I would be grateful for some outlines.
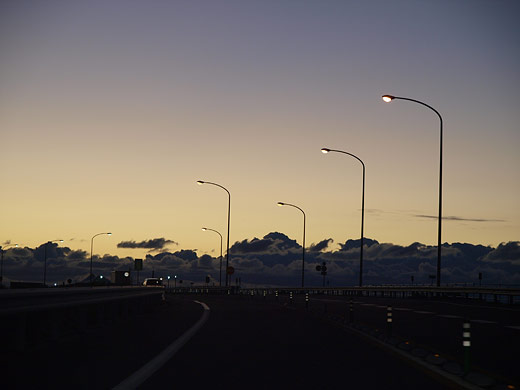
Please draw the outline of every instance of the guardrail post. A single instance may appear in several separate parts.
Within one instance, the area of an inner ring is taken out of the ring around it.
[[[463,339],[464,361],[464,371],[466,375],[470,370],[470,358],[471,336],[471,328],[470,321],[466,319],[465,318],[463,325]]]
[[[393,321],[392,312],[392,306],[387,306],[387,336],[390,338],[392,335],[392,325]]]

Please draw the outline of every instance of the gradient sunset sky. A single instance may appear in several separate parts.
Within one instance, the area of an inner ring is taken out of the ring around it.
[[[117,249],[117,242],[165,237],[178,243],[170,249],[198,249],[200,253],[218,251],[218,237],[200,230],[205,225],[226,235],[227,194],[217,187],[196,185],[197,179],[220,183],[231,192],[231,243],[279,231],[301,242],[302,218],[297,209],[276,207],[278,201],[296,204],[307,213],[307,245],[332,237],[336,245],[360,236],[362,166],[350,156],[320,153],[322,147],[345,150],[358,156],[366,163],[365,236],[384,242],[406,245],[416,241],[435,246],[437,237],[439,122],[435,114],[423,106],[405,101],[383,102],[380,95],[391,94],[421,100],[435,107],[444,117],[444,208],[443,242],[464,242],[496,246],[501,242],[520,239],[520,113],[518,95],[520,88],[520,2],[515,0],[231,1],[15,1],[0,1],[0,244],[9,240],[31,248],[60,237],[69,248],[90,250],[90,239],[95,233],[112,231],[112,237],[96,237],[95,252],[144,257],[145,250]]]

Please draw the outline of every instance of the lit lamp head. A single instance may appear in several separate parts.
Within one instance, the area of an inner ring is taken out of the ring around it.
[[[280,207],[285,205],[286,204],[282,202],[278,202],[277,205],[280,206]]]
[[[113,234],[110,232],[106,234],[109,236],[111,236]]]
[[[61,243],[63,243],[65,241],[61,239],[61,240],[58,241]]]
[[[383,95],[382,97],[383,101],[388,103],[389,102],[390,102],[395,99],[395,97],[391,95]]]
[[[204,181],[200,180],[199,181],[198,179],[197,184],[200,185],[204,184]]]
[[[203,226],[202,231],[207,231],[207,229],[208,228],[204,227]]]
[[[326,154],[330,152],[331,150],[328,148],[322,148],[321,151],[322,153]]]

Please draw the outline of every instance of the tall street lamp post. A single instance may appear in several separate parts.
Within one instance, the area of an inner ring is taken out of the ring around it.
[[[363,277],[363,258],[364,236],[364,208],[365,186],[365,165],[363,161],[358,157],[348,152],[344,151],[325,148],[322,148],[321,151],[325,154],[331,152],[335,152],[339,153],[346,154],[355,158],[361,163],[362,167],[362,175],[363,173],[362,182],[362,198],[361,221],[361,232],[360,253],[360,263],[359,282],[359,286],[362,287]]]
[[[383,95],[382,97],[383,101],[388,103],[394,100],[404,100],[413,102],[424,106],[436,113],[440,120],[440,146],[439,169],[439,190],[438,223],[438,235],[437,272],[436,283],[437,287],[440,287],[441,281],[441,234],[442,212],[442,189],[443,145],[443,119],[439,112],[435,109],[429,105],[425,103],[418,100],[413,99],[404,97],[400,97],[389,95]]]
[[[92,273],[93,255],[93,244],[94,238],[100,235],[106,235],[110,236],[113,234],[109,232],[107,233],[99,233],[94,235],[91,239],[91,247],[90,266],[90,273],[91,287],[93,287],[94,281],[93,275]]]
[[[303,235],[302,256],[302,268],[301,285],[302,289],[304,286],[304,269],[305,261],[304,263],[305,253],[305,240],[306,220],[306,215],[304,211],[299,207],[295,205],[287,203],[282,202],[278,202],[277,205],[281,207],[282,206],[290,206],[295,208],[301,211],[303,215]]]
[[[11,247],[18,247],[18,244],[11,244],[4,246],[0,246],[1,259],[0,266],[0,283],[4,282],[3,281],[3,264],[4,254],[5,250]]]
[[[219,282],[219,286],[221,287],[222,261],[222,245],[223,239],[221,233],[216,230],[205,227],[203,227],[202,230],[205,231],[211,231],[217,233],[220,237],[220,271]]]
[[[48,244],[55,242],[59,242],[62,243],[63,241],[62,239],[59,239],[55,240],[49,241],[44,244],[44,267],[43,284],[44,288],[46,285],[46,270],[47,252],[47,248]]]
[[[228,210],[227,231],[227,242],[226,263],[226,287],[228,287],[229,276],[227,271],[229,266],[229,249],[230,227],[230,209],[231,197],[230,193],[226,188],[219,184],[200,180],[199,179],[196,183],[200,185],[204,184],[208,184],[216,186],[226,191],[228,195]]]

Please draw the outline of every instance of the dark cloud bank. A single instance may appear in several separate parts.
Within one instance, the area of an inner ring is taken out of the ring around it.
[[[301,280],[301,266],[302,246],[282,233],[272,232],[263,237],[235,242],[230,251],[230,263],[236,271],[231,280],[235,283],[235,277],[240,277],[243,285],[269,285],[298,286]],[[520,285],[520,241],[501,243],[497,248],[462,243],[444,244],[442,254],[442,283],[478,283],[478,273],[483,272],[483,284]],[[417,284],[431,284],[428,276],[436,273],[437,247],[414,243],[407,247],[364,238],[364,284],[409,284],[413,275]],[[173,241],[160,238],[140,242],[124,241],[117,245],[121,248],[143,248],[162,253],[146,255],[141,278],[151,276],[152,269],[156,276],[177,275],[179,279],[202,283],[208,274],[213,282],[219,283],[219,259],[206,254],[199,256],[195,250],[164,251],[167,244],[177,244]],[[331,250],[333,239],[326,239],[308,246],[305,255],[306,286],[321,286],[322,280],[315,267],[325,261],[328,269],[328,279],[330,286],[356,285],[358,280],[359,260],[359,239],[351,239],[339,244],[339,250]],[[89,275],[90,257],[86,251],[75,250],[52,243],[47,247],[47,278],[49,282],[61,282],[68,279],[81,280]],[[11,248],[4,253],[4,279],[41,281],[43,275],[44,245],[37,248]],[[107,255],[102,256],[94,255],[93,260],[94,274],[109,276],[111,270],[127,270],[133,268],[133,258]],[[224,254],[223,267],[226,259]]]

